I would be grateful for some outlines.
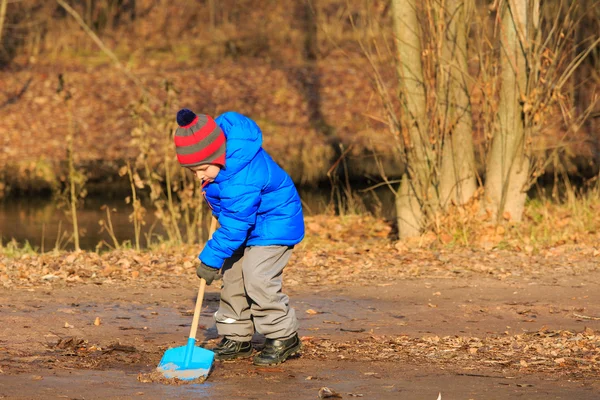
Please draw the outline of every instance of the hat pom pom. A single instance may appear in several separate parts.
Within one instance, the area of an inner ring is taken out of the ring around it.
[[[177,124],[180,126],[184,126],[188,125],[196,118],[196,114],[190,110],[186,108],[182,108],[184,109],[179,110],[177,114]]]

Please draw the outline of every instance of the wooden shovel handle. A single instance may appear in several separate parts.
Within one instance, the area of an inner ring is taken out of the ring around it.
[[[195,340],[197,331],[203,300],[206,284],[206,280],[201,277],[196,303],[195,309],[189,337]],[[216,229],[217,223],[217,219],[213,217],[211,223],[209,234],[209,240],[214,233]]]
[[[204,294],[206,283],[206,279],[200,278],[200,284],[197,297],[191,329],[189,337],[195,340],[197,331],[199,319],[201,312],[202,305]]]

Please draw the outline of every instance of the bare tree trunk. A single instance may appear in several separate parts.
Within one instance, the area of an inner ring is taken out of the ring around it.
[[[441,64],[442,72],[439,76],[438,96],[440,100],[442,123],[443,143],[442,166],[440,173],[440,197],[442,208],[450,202],[461,205],[469,201],[476,190],[475,165],[472,126],[472,118],[469,91],[466,78],[468,74],[467,55],[467,42],[469,14],[473,6],[472,0],[447,0],[446,8],[443,12],[446,28],[443,38]]]
[[[209,8],[209,12],[210,28],[214,30],[216,28],[217,22],[217,7],[216,0],[209,0],[208,2]]]
[[[91,0],[86,0],[85,12],[86,18],[85,16],[85,21],[88,26],[92,26],[93,22],[93,1]]]
[[[596,168],[600,168],[600,65],[600,46],[597,46],[595,51],[588,58],[588,62],[576,71],[570,81],[573,83],[574,91],[573,100],[578,115],[584,114],[587,107],[594,104],[594,108],[591,112],[590,118],[585,119],[585,125],[587,133],[594,148],[594,160]],[[600,10],[594,0],[583,0],[581,5],[578,10],[576,17],[577,19],[581,18],[581,22],[578,27],[576,37],[576,43],[584,43],[586,38],[590,38],[597,37],[600,30]],[[579,50],[578,46],[573,46],[574,59],[577,55]],[[597,169],[595,173],[600,173]]]
[[[7,2],[7,0],[1,0],[0,7],[0,47],[2,47],[2,39],[3,27],[6,16]]]
[[[499,128],[493,138],[489,157],[487,161],[485,190],[488,210],[499,220],[503,217],[516,221],[521,221],[526,198],[526,184],[530,174],[530,155],[525,142],[525,130],[523,109],[520,99],[525,95],[527,80],[525,44],[520,41],[519,32],[526,41],[527,13],[528,9],[527,0],[507,0],[508,5],[501,11],[502,20],[501,31],[501,86],[499,102]]]
[[[421,234],[424,214],[411,182],[411,179],[406,172],[402,177],[400,185],[395,198],[395,204],[397,216],[398,233],[400,238],[405,238],[417,236]]]
[[[299,86],[305,102],[311,127],[316,133],[323,137],[326,142],[332,146],[324,151],[328,155],[341,155],[339,140],[333,126],[329,124],[323,112],[321,75],[317,63],[319,57],[317,16],[319,12],[320,0],[297,0],[291,10],[292,23],[302,34],[302,43],[301,52],[298,57],[299,62],[290,65],[286,62],[278,62],[272,59],[272,65],[276,68],[283,68],[288,84]],[[316,175],[317,169],[301,167],[299,181],[306,183],[313,181]],[[302,143],[300,150],[303,158],[310,157],[314,150]]]
[[[393,21],[397,55],[397,71],[400,83],[403,112],[401,120],[406,158],[407,172],[403,177],[396,198],[397,219],[399,234],[401,238],[419,235],[423,226],[424,208],[429,203],[428,199],[431,193],[431,175],[430,166],[432,160],[427,135],[426,100],[421,56],[422,48],[420,30],[416,6],[416,0],[392,0]]]

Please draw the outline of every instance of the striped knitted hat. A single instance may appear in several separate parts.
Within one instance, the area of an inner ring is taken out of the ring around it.
[[[178,161],[184,167],[191,167],[203,164],[216,164],[224,166],[225,162],[226,139],[222,130],[210,116],[201,114],[197,115],[190,110],[185,108],[178,111],[177,118],[178,127],[174,137]]]

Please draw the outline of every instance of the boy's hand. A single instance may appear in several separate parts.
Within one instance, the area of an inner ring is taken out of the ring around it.
[[[209,285],[213,282],[213,280],[217,278],[219,273],[219,269],[213,268],[203,263],[201,263],[197,268],[196,273],[199,278],[202,278],[206,280],[206,284]]]

